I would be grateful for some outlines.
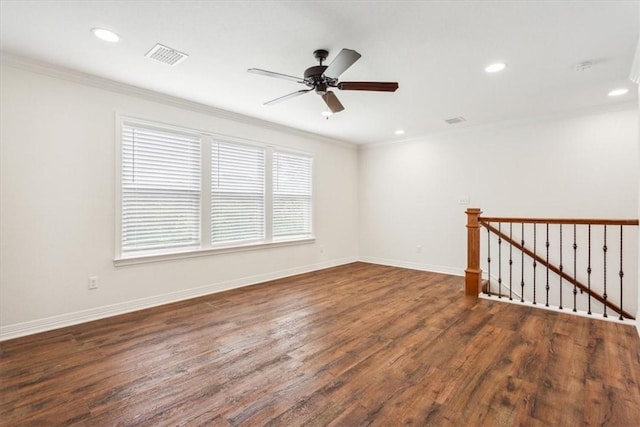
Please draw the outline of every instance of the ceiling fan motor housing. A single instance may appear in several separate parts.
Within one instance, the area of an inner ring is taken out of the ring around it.
[[[314,81],[320,81],[322,80],[322,76],[327,67],[328,66],[314,66],[307,68],[304,73],[304,77],[305,81],[309,80]]]
[[[327,79],[322,75],[327,67],[328,66],[319,65],[321,66],[313,66],[305,70],[304,75],[304,81],[307,86],[311,88],[315,89],[316,93],[321,94],[326,93],[328,84]]]

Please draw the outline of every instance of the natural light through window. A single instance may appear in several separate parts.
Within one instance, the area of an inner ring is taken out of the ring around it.
[[[313,157],[307,154],[291,152],[265,145],[231,141],[221,137],[196,131],[127,119],[122,121],[120,143],[120,177],[118,237],[116,260],[121,260],[178,254],[201,253],[260,247],[265,245],[308,241],[313,238]]]

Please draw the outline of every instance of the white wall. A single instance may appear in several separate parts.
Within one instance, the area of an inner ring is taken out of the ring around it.
[[[359,161],[360,187],[360,254],[362,259],[383,263],[459,274],[463,274],[466,258],[465,206],[458,203],[459,198],[470,196],[470,207],[479,207],[488,216],[636,218],[638,214],[638,109],[631,105],[625,110],[576,115],[567,117],[498,125],[449,132],[412,141],[385,144],[361,149]],[[634,244],[628,256],[635,258],[626,278],[637,284],[637,255]],[[637,300],[635,291],[627,297]]]
[[[429,136],[415,141],[365,147],[358,152],[353,147],[298,133],[198,112],[144,95],[124,94],[118,89],[111,90],[70,81],[2,64],[0,88],[0,340],[187,297],[361,259],[369,261],[461,274],[466,260],[465,207],[457,202],[466,195],[488,215],[580,217],[635,217],[639,214],[638,125],[637,108],[469,129]],[[115,113],[248,138],[312,152],[316,157],[316,243],[119,267],[113,267],[115,236]],[[91,292],[86,288],[89,275],[100,276],[100,289]]]
[[[222,118],[135,96],[36,73],[4,64],[1,69],[0,106],[1,115],[0,156],[0,339],[21,335],[190,296],[353,261],[357,255],[357,150],[352,146],[297,133]],[[119,267],[113,265],[115,238],[115,112],[136,117],[251,139],[310,152],[315,155],[315,243]],[[100,289],[90,291],[86,288],[89,275],[99,275]]]

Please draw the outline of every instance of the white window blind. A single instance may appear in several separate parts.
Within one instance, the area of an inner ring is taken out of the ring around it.
[[[273,155],[273,237],[281,237],[303,235],[309,235],[312,231],[312,158],[305,156],[275,151]]]
[[[261,241],[265,239],[265,152],[263,148],[221,143],[214,143],[212,145],[211,162],[211,244],[217,244],[231,242]]]
[[[200,137],[124,124],[122,128],[122,152],[121,249],[123,253],[138,251],[196,246],[200,245],[200,190],[201,182]]]

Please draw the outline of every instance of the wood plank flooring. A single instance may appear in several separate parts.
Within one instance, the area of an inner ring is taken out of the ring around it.
[[[640,342],[635,328],[508,304],[464,297],[464,278],[362,263],[356,263],[0,343],[0,425],[154,426],[175,425],[202,426],[399,426],[640,426]]]

